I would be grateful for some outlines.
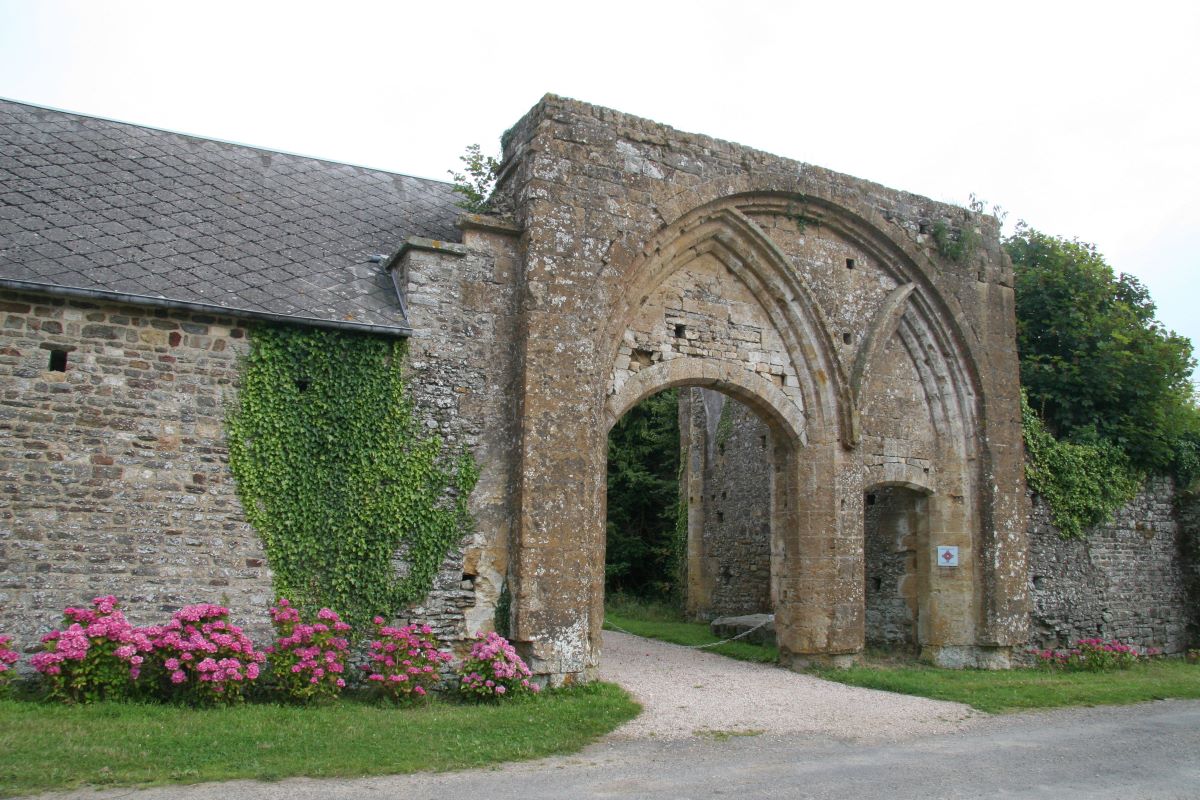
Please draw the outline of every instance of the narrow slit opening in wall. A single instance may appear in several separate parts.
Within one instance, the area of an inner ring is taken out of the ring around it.
[[[717,517],[717,522],[719,523],[723,523],[724,521],[724,516],[723,512],[719,511],[718,511],[716,515]]]
[[[851,258],[847,258],[845,262],[847,270],[851,270],[855,269],[855,259]]]
[[[852,334],[848,332],[842,333],[843,342],[846,344],[852,344]]]
[[[685,338],[686,334],[686,325],[682,324],[676,324],[674,327],[674,334],[676,338]]]
[[[765,449],[767,445],[767,436],[763,434],[760,438],[760,448]]]
[[[877,592],[881,590],[882,584],[882,579],[879,577],[872,577],[870,580],[872,590]]]
[[[67,350],[51,349],[49,355],[49,363],[48,367],[49,371],[62,372],[66,371],[68,356]]]
[[[876,502],[876,494],[866,494],[866,501],[867,505],[874,505]]]

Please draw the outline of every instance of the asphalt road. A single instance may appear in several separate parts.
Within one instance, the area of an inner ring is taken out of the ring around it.
[[[1200,798],[1200,701],[1164,701],[1133,706],[1080,709],[993,717],[979,721],[967,732],[928,736],[893,744],[867,745],[809,736],[747,736],[666,741],[620,740],[596,743],[579,754],[484,770],[378,778],[331,780],[290,779],[276,783],[237,782],[144,790],[88,791],[53,797],[153,800],[215,800],[402,799],[561,800],[565,798],[788,798],[920,800],[967,798],[1141,799],[1170,800]]]

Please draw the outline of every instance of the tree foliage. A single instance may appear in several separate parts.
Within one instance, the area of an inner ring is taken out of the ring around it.
[[[680,556],[675,541],[679,495],[679,440],[677,391],[668,390],[647,398],[628,412],[613,428],[609,435],[606,573],[606,589],[611,592],[618,591],[645,597],[666,598],[675,590]]]
[[[1133,275],[1116,274],[1092,245],[1045,235],[1022,225],[1005,243],[1014,265],[1021,379],[1032,405],[1053,435],[1080,443],[1110,442],[1125,453],[1134,467],[1159,472],[1173,471],[1185,480],[1187,469],[1195,469],[1196,442],[1200,441],[1200,418],[1193,400],[1190,374],[1195,365],[1190,340],[1165,329],[1155,318],[1155,307],[1145,287]]]
[[[455,204],[469,212],[482,214],[488,210],[489,200],[497,178],[501,162],[497,158],[482,155],[480,144],[471,144],[466,149],[466,153],[458,158],[464,163],[465,173],[448,170],[453,182],[452,190],[462,198]]]

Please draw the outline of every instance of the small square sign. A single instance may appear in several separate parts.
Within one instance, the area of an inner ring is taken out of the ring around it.
[[[957,546],[937,546],[937,561],[940,566],[949,567],[957,567],[959,564],[959,555]]]

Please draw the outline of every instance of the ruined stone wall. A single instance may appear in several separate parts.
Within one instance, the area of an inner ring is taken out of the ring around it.
[[[1195,645],[1200,564],[1195,555],[1200,525],[1200,503],[1193,494],[1176,498],[1170,480],[1156,478],[1106,524],[1093,528],[1084,540],[1062,540],[1050,522],[1048,508],[1040,498],[1031,497],[1033,512],[1029,520],[1029,576],[1031,603],[1031,647],[1054,647],[1092,636],[1118,639],[1174,653]],[[710,584],[705,587],[713,615],[748,612],[752,570],[757,562],[737,547],[739,530],[769,505],[768,466],[757,437],[767,432],[762,422],[742,405],[726,400],[731,411],[725,435],[718,433],[718,422],[709,422],[689,445],[707,451],[701,486],[692,494],[699,499]],[[910,646],[916,642],[918,533],[922,520],[913,503],[921,497],[901,487],[869,487],[864,498],[864,593],[866,642],[888,646]],[[700,390],[693,390],[696,396],[690,413],[704,415]]]
[[[922,523],[921,514],[912,492],[896,487],[878,487],[868,492],[864,499],[864,566],[865,574],[866,642],[876,645],[911,647],[917,644],[916,616],[917,610],[917,532]]]
[[[0,296],[4,324],[0,352],[0,626],[26,646],[59,621],[64,606],[87,604],[94,595],[116,594],[136,624],[161,622],[182,605],[195,602],[229,603],[235,618],[248,624],[259,637],[268,629],[264,608],[271,600],[270,576],[259,540],[243,519],[228,466],[222,421],[238,384],[238,357],[247,350],[246,328],[232,318],[99,304],[4,292]],[[51,352],[65,352],[64,371],[50,370]]]
[[[1193,648],[1200,647],[1200,483],[1193,483],[1189,490],[1182,492],[1177,499],[1178,517],[1182,549],[1187,560],[1186,577],[1190,615],[1189,646]]]
[[[1114,514],[1111,522],[1092,528],[1082,540],[1062,540],[1050,522],[1047,506],[1035,496],[1030,521],[1030,577],[1032,604],[1031,643],[1035,646],[1056,646],[1091,637],[1116,638],[1142,646],[1160,648],[1171,654],[1187,648],[1196,610],[1189,584],[1195,569],[1181,521],[1175,510],[1173,484],[1167,479],[1154,479],[1129,503]],[[1184,524],[1195,524],[1190,516]]]
[[[862,647],[862,499],[865,482],[906,480],[940,490],[936,530],[964,552],[964,569],[939,575],[929,594],[943,612],[930,642],[964,660],[1026,640],[1025,534],[1011,268],[999,246],[996,220],[822,169],[587,104],[549,95],[508,133],[498,195],[522,227],[521,356],[517,401],[522,404],[518,472],[516,637],[539,672],[564,677],[590,674],[599,654],[602,616],[604,433],[638,399],[670,385],[698,385],[727,392],[765,416],[773,432],[772,483],[783,490],[777,509],[782,574],[777,605],[781,643],[790,654],[850,656]],[[927,408],[891,433],[866,413],[871,394],[886,393],[893,337]],[[953,260],[939,250],[932,234],[939,223],[978,244]],[[867,434],[880,443],[873,455],[863,452]],[[928,448],[930,427],[941,437]]]
[[[687,416],[695,416],[704,427],[704,435],[690,444],[702,450],[704,491],[688,501],[701,506],[700,541],[689,544],[698,548],[704,574],[702,581],[692,583],[693,591],[701,595],[688,604],[699,618],[771,612],[771,544],[770,473],[767,461],[770,433],[765,423],[746,406],[718,392],[704,389],[684,389],[680,394],[681,410]],[[680,430],[690,429],[685,420]]]

